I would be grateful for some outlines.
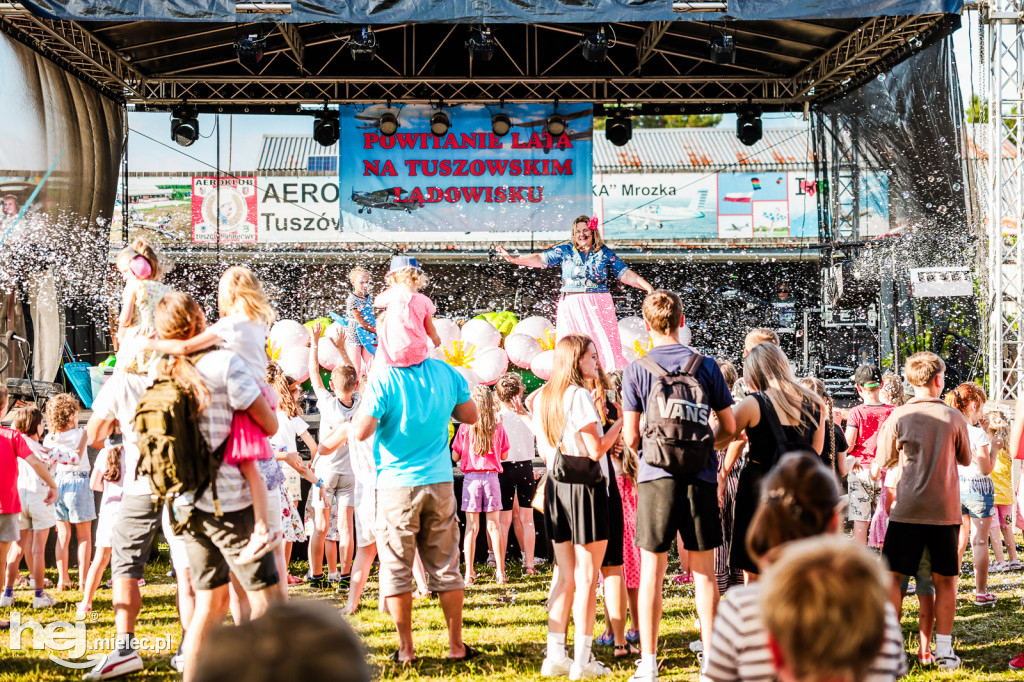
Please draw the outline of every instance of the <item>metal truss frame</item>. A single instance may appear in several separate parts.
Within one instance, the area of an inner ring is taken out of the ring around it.
[[[986,207],[988,247],[988,394],[992,400],[1014,400],[1024,395],[1024,278],[1024,142],[1021,132],[1024,125],[1024,2],[1020,0],[990,0],[981,7],[981,20],[985,30],[985,57],[987,96],[989,104],[987,134],[987,198]]]
[[[620,76],[556,78],[550,72],[564,56],[540,63],[535,49],[527,47],[525,64],[515,66],[519,73],[465,78],[434,77],[424,74],[426,64],[387,64],[396,75],[386,78],[324,75],[326,65],[315,70],[304,59],[304,52],[316,42],[304,43],[298,29],[290,25],[281,31],[287,45],[264,55],[276,59],[279,51],[296,64],[296,75],[280,77],[252,75],[221,77],[208,73],[217,63],[190,67],[194,72],[146,73],[104,42],[99,35],[72,21],[54,21],[33,15],[16,2],[0,2],[0,29],[61,65],[118,102],[162,109],[186,99],[197,105],[284,106],[324,102],[379,102],[388,100],[421,103],[442,100],[451,103],[489,103],[497,101],[536,101],[691,104],[729,106],[753,100],[768,108],[800,108],[807,102],[837,95],[880,70],[915,41],[942,26],[946,15],[934,14],[905,17],[872,17],[794,75],[781,75],[737,67],[740,75],[724,77],[690,75],[695,62],[707,62],[707,58],[675,52],[664,43],[683,22],[651,22],[634,43],[619,41],[636,49],[635,63],[611,65]],[[642,76],[642,68],[655,59],[666,61],[675,73],[670,76]],[[583,35],[576,29],[535,23],[535,29]],[[339,50],[347,38],[336,36],[318,43],[337,42]],[[404,25],[379,30],[407,30]],[[703,10],[705,3],[687,3]]]

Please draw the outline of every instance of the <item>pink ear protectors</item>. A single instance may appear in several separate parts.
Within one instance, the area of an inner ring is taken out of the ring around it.
[[[153,275],[153,268],[147,259],[141,255],[135,257],[130,261],[129,268],[134,275],[140,279],[147,279]]]

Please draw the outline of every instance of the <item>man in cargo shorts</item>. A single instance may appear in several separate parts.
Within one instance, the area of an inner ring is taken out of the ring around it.
[[[352,423],[352,438],[366,440],[375,434],[373,449],[377,472],[376,542],[381,562],[380,589],[399,636],[399,648],[392,656],[396,662],[405,663],[414,660],[411,619],[413,588],[412,568],[417,548],[426,572],[429,590],[437,593],[449,631],[449,660],[466,660],[480,653],[462,642],[462,613],[464,584],[459,565],[459,536],[448,435],[449,418],[472,425],[479,418],[465,379],[446,363],[431,358],[410,367],[381,366],[371,373],[360,410]]]

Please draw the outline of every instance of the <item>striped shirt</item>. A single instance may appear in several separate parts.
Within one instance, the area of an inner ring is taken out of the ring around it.
[[[199,428],[211,450],[216,450],[227,438],[230,433],[233,415],[236,410],[245,410],[262,395],[258,384],[243,360],[235,354],[225,349],[208,353],[198,360],[195,367],[211,396],[210,405],[199,414]],[[248,485],[238,467],[224,464],[219,467],[216,479],[218,498],[223,512],[237,511],[251,506],[252,500]],[[196,508],[209,512],[214,512],[212,490],[208,487],[195,503]]]
[[[745,586],[735,587],[728,592],[728,598],[721,602],[714,624],[711,649],[706,655],[707,670],[702,679],[712,682],[773,682],[777,677],[768,643],[768,637],[759,606],[760,582]],[[907,662],[901,630],[893,608],[887,603],[886,608],[885,635],[881,649],[868,672],[864,682],[891,682],[907,673]]]

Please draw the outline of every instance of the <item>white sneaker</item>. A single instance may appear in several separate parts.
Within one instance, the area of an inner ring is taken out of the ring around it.
[[[116,650],[101,658],[92,670],[83,676],[83,680],[99,680],[112,679],[143,670],[143,661],[137,652],[122,653]]]
[[[637,668],[633,675],[630,677],[628,682],[658,682],[659,677],[657,669],[651,670],[643,666],[642,661],[637,661]]]
[[[0,596],[0,608],[8,608],[14,606],[15,602],[15,598],[12,594],[12,596]]]
[[[56,604],[56,600],[50,595],[44,592],[41,596],[33,596],[32,608],[37,609],[50,608]]]
[[[946,656],[940,656],[936,654],[935,657],[937,668],[945,670],[954,670],[960,667],[962,662],[961,659],[952,652]]]
[[[176,671],[180,673],[184,673],[184,658],[183,654],[177,653],[170,658],[170,666]]]
[[[569,674],[570,680],[575,680],[595,678],[610,674],[611,670],[606,666],[591,655],[590,661],[585,666],[575,661],[571,666]]]
[[[567,656],[560,661],[556,661],[546,656],[542,663],[541,672],[541,677],[555,677],[569,675],[574,663],[572,659]]]
[[[689,651],[696,653],[703,653],[703,645],[702,640],[697,640],[689,642]]]

